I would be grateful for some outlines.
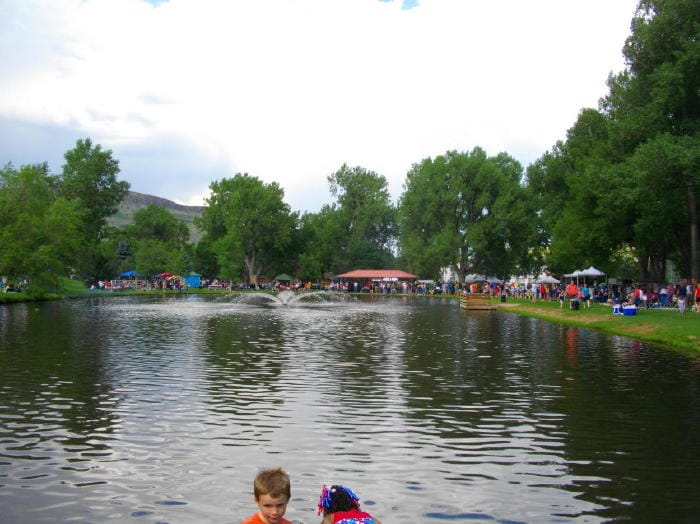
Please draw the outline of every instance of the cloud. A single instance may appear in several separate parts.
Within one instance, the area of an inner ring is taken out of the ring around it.
[[[210,182],[242,172],[282,185],[292,209],[315,211],[329,199],[326,178],[343,164],[358,165],[386,176],[394,199],[400,194],[405,176],[412,164],[452,149],[468,150],[481,145],[492,155],[506,150],[526,166],[563,137],[582,107],[594,107],[606,91],[607,73],[623,68],[621,50],[637,0],[592,0],[585,2],[494,0],[487,2],[464,0],[381,1],[377,0],[269,0],[263,3],[232,0],[29,0],[25,2],[0,1],[0,137],[12,135],[15,127],[34,134],[34,143],[0,145],[0,162],[19,162],[25,153],[48,160],[57,147],[47,137],[89,137],[113,151],[131,188],[187,203],[200,200]]]

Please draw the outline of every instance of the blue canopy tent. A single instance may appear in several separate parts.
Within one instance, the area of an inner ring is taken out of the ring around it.
[[[129,270],[129,271],[124,272],[119,275],[120,278],[133,278],[137,277],[142,276],[142,275],[133,270]]]
[[[192,288],[199,288],[201,285],[201,275],[195,272],[190,272],[189,274],[183,275],[183,278],[187,287]]]

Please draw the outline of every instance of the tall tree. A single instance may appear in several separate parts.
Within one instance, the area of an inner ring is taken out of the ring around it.
[[[81,228],[81,236],[84,243],[76,263],[79,272],[86,280],[95,280],[99,278],[105,261],[101,259],[99,245],[108,218],[116,212],[121,201],[128,192],[129,186],[128,182],[116,180],[119,170],[118,161],[112,157],[111,150],[103,150],[100,144],[94,146],[90,138],[78,140],[75,147],[64,154],[65,162],[62,173],[58,178],[59,195],[77,204],[81,212],[82,223]]]
[[[340,234],[335,240],[339,253],[338,264],[334,269],[340,271],[361,267],[389,268],[393,266],[394,260],[393,247],[395,243],[396,223],[396,210],[391,203],[386,178],[359,166],[351,168],[344,163],[340,169],[328,177],[331,193],[336,199],[336,203],[324,209],[323,215],[331,225],[332,230]]]
[[[631,242],[633,234],[630,228],[624,225],[629,223],[628,215],[633,208],[634,198],[631,194],[631,181],[624,171],[613,168],[619,160],[619,155],[611,146],[609,138],[609,119],[602,113],[593,109],[584,109],[580,113],[574,126],[568,130],[566,143],[560,142],[549,152],[528,168],[528,189],[539,212],[535,215],[549,242],[547,264],[554,272],[590,265],[601,266],[608,271],[612,270],[609,260],[621,244]]]
[[[700,165],[696,156],[700,122],[700,3],[695,0],[641,0],[632,24],[632,33],[623,48],[628,67],[622,72],[609,78],[609,94],[602,102],[602,107],[611,118],[611,139],[614,147],[625,153],[628,173],[636,179],[640,198],[651,197],[639,203],[639,213],[634,218],[634,228],[638,234],[635,239],[642,277],[660,281],[664,275],[659,273],[665,257],[680,259],[682,272],[698,279],[698,191],[700,187]],[[652,148],[670,161],[666,168],[646,169],[638,160],[647,156]],[[663,195],[649,193],[649,183],[675,195],[674,206],[656,206],[654,197],[664,199]],[[659,223],[650,230],[647,218],[649,211],[660,217]],[[669,218],[674,213],[684,226],[678,228],[677,220]],[[681,252],[687,246],[685,257]],[[685,149],[691,155],[680,152]]]
[[[426,276],[438,277],[443,268],[450,267],[456,269],[460,279],[473,272],[506,276],[526,259],[528,245],[534,238],[534,220],[528,220],[523,189],[521,185],[522,167],[513,159],[505,154],[489,158],[483,149],[476,148],[468,153],[451,151],[434,159],[429,158],[414,166],[408,174],[400,204],[400,246],[402,255],[409,263],[412,270]]]
[[[636,257],[639,267],[635,277],[645,281],[663,282],[667,260],[674,261],[683,274],[698,277],[697,193],[700,180],[700,164],[697,132],[700,127],[700,4],[693,0],[642,0],[632,22],[632,33],[624,45],[627,69],[608,78],[609,94],[600,102],[600,110],[584,109],[567,135],[566,142],[558,144],[528,169],[528,188],[538,205],[541,228],[551,242],[548,263],[552,268],[569,269],[591,263],[617,273],[616,260],[625,266],[628,255]]]
[[[242,275],[252,284],[274,264],[285,257],[285,251],[290,241],[293,229],[296,225],[296,215],[290,212],[289,206],[283,201],[284,192],[276,182],[266,184],[254,177],[238,173],[232,178],[214,182],[210,185],[211,195],[207,200],[208,206],[197,223],[205,232],[204,241],[210,244],[212,249],[217,255],[221,270],[221,275],[226,278],[238,278]]]
[[[17,171],[10,164],[0,171],[0,266],[0,274],[12,280],[27,281],[30,292],[38,295],[56,288],[60,278],[68,274],[70,261],[78,247],[80,216],[76,204],[61,197],[57,197],[50,181],[46,164],[23,166]]]

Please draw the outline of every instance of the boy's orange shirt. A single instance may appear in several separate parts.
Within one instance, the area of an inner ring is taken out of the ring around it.
[[[256,513],[243,521],[239,524],[267,524],[260,516],[259,512]],[[279,519],[278,524],[292,524],[292,522],[282,517]]]

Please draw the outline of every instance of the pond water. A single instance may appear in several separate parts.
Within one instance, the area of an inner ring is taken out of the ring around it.
[[[341,482],[356,490],[364,507],[387,524],[405,522],[700,522],[700,361],[656,346],[578,328],[570,328],[505,312],[465,312],[454,300],[377,296],[351,300],[277,302],[233,299],[229,296],[101,297],[56,303],[0,306],[0,517],[3,522],[236,523],[254,512],[251,481],[260,468],[283,466],[294,482],[287,517],[299,524],[319,522],[315,509],[322,485]]]

